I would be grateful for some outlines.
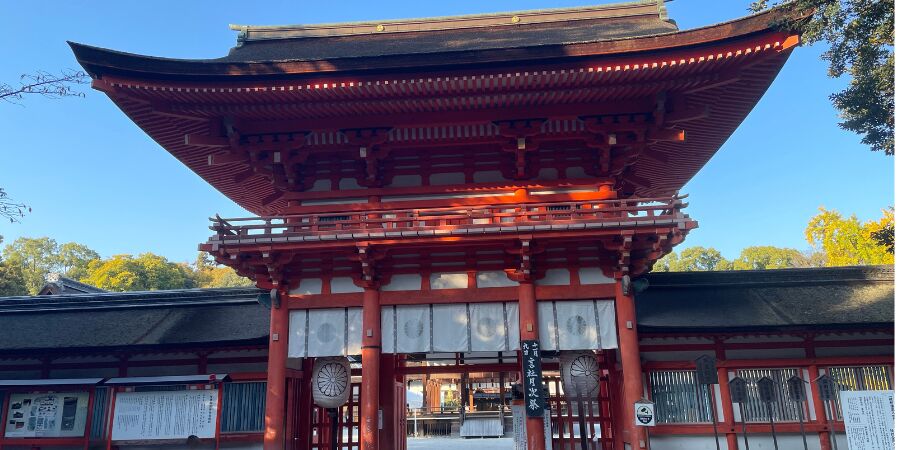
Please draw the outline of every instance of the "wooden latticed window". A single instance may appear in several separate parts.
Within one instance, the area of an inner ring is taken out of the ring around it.
[[[696,372],[692,370],[675,370],[671,371],[654,371],[649,373],[650,381],[651,397],[655,404],[658,423],[696,423],[711,422],[709,407],[709,389],[697,383]]]
[[[787,380],[794,376],[799,376],[799,369],[793,368],[783,369],[742,369],[736,371],[736,375],[748,381],[748,401],[745,405],[746,422],[770,422],[767,403],[761,400],[756,383],[760,378],[768,377],[775,381],[775,400],[771,406],[775,422],[795,422],[799,420],[801,413],[807,419],[807,414],[804,414],[790,398]]]
[[[884,365],[873,366],[832,367],[828,369],[828,374],[833,378],[836,388],[840,391],[886,390],[893,390],[891,367]],[[843,420],[840,401],[835,401],[835,408],[837,412],[837,416],[836,420]],[[826,407],[826,412],[831,416],[831,409]]]
[[[257,382],[229,382],[223,384],[223,395],[221,421],[221,429],[222,433],[235,432],[260,432],[264,431],[266,388],[267,383],[263,381]]]
[[[104,439],[107,435],[107,428],[111,396],[113,389],[109,387],[96,387],[94,394],[93,410],[90,413],[92,417],[91,420],[90,439]]]

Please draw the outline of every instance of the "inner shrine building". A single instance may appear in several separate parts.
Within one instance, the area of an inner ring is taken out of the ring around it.
[[[599,448],[647,448],[647,428],[635,424],[635,403],[646,397],[633,296],[654,264],[699,225],[687,213],[681,189],[720,148],[765,93],[800,38],[773,25],[777,10],[683,32],[667,15],[663,0],[643,0],[601,6],[403,20],[287,26],[231,26],[238,34],[236,46],[220,59],[184,60],[144,56],[71,43],[75,55],[99,89],[156,142],[203,179],[257,217],[211,219],[212,236],[199,247],[271,293],[264,442],[265,450],[305,449],[312,429],[319,361],[348,361],[350,373],[324,380],[353,387],[353,412],[324,418],[353,428],[342,448],[397,449],[406,447],[406,376],[433,377],[449,373],[500,374],[500,403],[514,384],[522,396],[527,450],[562,448],[560,438],[545,418],[545,407],[582,411],[570,394],[549,402],[546,395],[574,389],[566,377],[568,363],[588,355],[591,413],[597,416]]]

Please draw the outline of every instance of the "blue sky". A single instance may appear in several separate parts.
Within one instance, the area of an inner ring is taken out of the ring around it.
[[[177,261],[194,260],[197,245],[209,236],[207,217],[219,212],[223,217],[247,214],[156,145],[101,93],[85,88],[86,98],[58,100],[30,98],[21,106],[0,104],[0,184],[17,199],[27,202],[34,210],[19,224],[0,223],[0,233],[7,243],[20,236],[50,236],[61,242],[78,241],[105,255],[151,251]],[[697,176],[682,191],[690,195],[689,214],[701,223],[684,245],[714,246],[732,259],[747,245],[770,245],[808,248],[802,236],[805,225],[820,205],[866,219],[880,217],[880,210],[893,204],[893,159],[867,150],[856,135],[838,129],[838,117],[826,96],[842,87],[842,81],[826,78],[821,46],[798,48],[776,81],[745,122]],[[51,71],[78,67],[65,41],[70,40],[129,52],[179,58],[210,58],[224,55],[236,40],[228,24],[316,23],[446,15],[583,5],[597,2],[570,0],[419,1],[259,2],[212,0],[135,2],[90,1],[53,2],[37,7],[27,2],[10,2],[4,6],[4,44],[0,49],[0,80],[14,82],[20,74],[40,69]],[[750,1],[675,0],[666,7],[683,30],[744,16]]]

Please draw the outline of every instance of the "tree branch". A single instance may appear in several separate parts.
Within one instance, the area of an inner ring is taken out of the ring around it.
[[[0,99],[9,103],[18,104],[27,94],[34,94],[53,99],[68,97],[84,97],[84,93],[78,90],[73,86],[87,84],[90,76],[83,72],[70,69],[66,69],[57,74],[44,71],[21,75],[18,85],[0,83]]]
[[[7,219],[12,223],[20,222],[20,218],[22,218],[26,212],[31,212],[31,208],[22,203],[18,203],[10,198],[3,188],[0,188],[0,217]]]

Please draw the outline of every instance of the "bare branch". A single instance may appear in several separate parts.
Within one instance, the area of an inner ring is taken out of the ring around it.
[[[20,218],[22,218],[26,212],[31,212],[31,208],[22,203],[19,203],[11,199],[3,188],[0,188],[0,217],[7,219],[12,223],[20,222]]]
[[[0,83],[0,100],[10,103],[18,104],[27,94],[34,94],[53,99],[68,97],[84,97],[84,93],[77,90],[75,86],[89,83],[89,76],[82,71],[67,69],[57,74],[44,71],[21,75],[18,85]]]

